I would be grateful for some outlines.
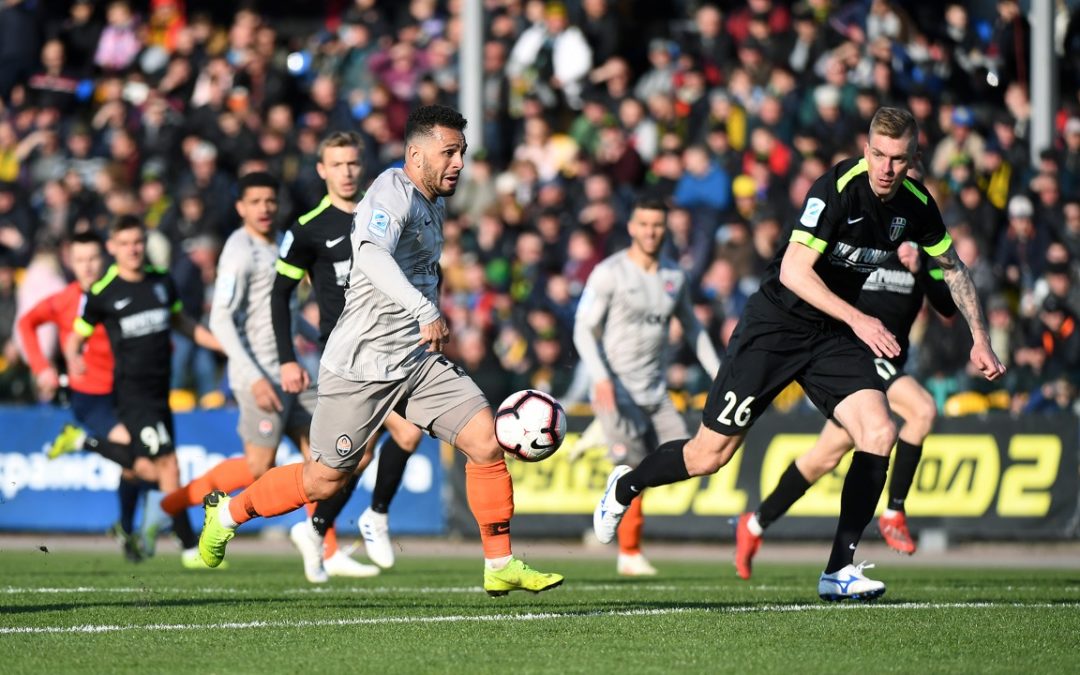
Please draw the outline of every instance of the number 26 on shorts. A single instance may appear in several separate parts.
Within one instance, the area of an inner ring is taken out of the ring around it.
[[[752,415],[750,405],[755,400],[755,396],[748,396],[740,402],[736,393],[730,390],[724,393],[725,404],[723,410],[717,418],[717,421],[726,426],[730,426],[745,427],[749,422]]]

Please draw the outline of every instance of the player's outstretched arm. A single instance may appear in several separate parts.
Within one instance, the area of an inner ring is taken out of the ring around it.
[[[900,353],[899,343],[894,335],[876,318],[861,312],[831,291],[813,268],[820,255],[815,249],[793,241],[786,250],[781,264],[780,281],[800,298],[826,314],[850,326],[857,337],[871,348],[876,357],[894,357]]]
[[[224,354],[225,352],[221,344],[210,330],[182,312],[172,314],[171,327],[195,342],[199,346],[220,353]]]
[[[970,272],[959,258],[954,248],[950,246],[945,252],[935,258],[944,275],[944,280],[958,309],[968,324],[973,340],[973,345],[970,355],[971,361],[988,380],[995,380],[1005,373],[1005,369],[990,345],[989,334]]]

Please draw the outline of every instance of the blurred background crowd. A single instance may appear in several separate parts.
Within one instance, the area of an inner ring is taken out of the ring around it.
[[[1025,413],[1075,408],[1080,377],[1080,264],[1080,9],[1058,1],[1054,25],[1060,92],[1053,145],[1030,153],[1030,30],[1022,4],[1009,0],[960,3],[887,0],[733,0],[729,2],[601,0],[484,0],[483,35],[464,34],[461,0],[352,0],[215,3],[194,0],[0,0],[0,401],[35,401],[35,389],[13,334],[16,316],[65,284],[65,238],[86,228],[104,232],[115,216],[137,213],[150,228],[150,260],[170,269],[192,317],[206,320],[219,247],[238,222],[233,206],[237,176],[264,169],[281,178],[281,229],[319,202],[325,191],[315,170],[317,142],[330,130],[356,130],[363,136],[366,180],[402,160],[404,120],[415,105],[458,102],[460,44],[482,39],[483,148],[471,154],[445,226],[443,309],[455,330],[449,351],[495,402],[520,387],[545,389],[571,403],[587,397],[571,341],[575,304],[595,263],[626,245],[625,220],[636,197],[659,197],[672,206],[667,251],[691,277],[698,314],[721,349],[810,185],[835,161],[861,152],[870,118],[879,105],[906,106],[920,122],[921,171],[982,297],[995,349],[1011,371],[992,391],[966,368],[970,339],[965,322],[926,312],[915,326],[910,369],[954,415],[996,408]],[[176,335],[173,358],[175,405],[219,406],[229,397],[219,361]],[[669,384],[688,399],[708,389],[708,380],[673,331]],[[795,391],[777,403],[785,408],[805,405]],[[316,360],[316,348],[299,337],[302,358]],[[308,300],[300,310],[317,326],[317,307]]]

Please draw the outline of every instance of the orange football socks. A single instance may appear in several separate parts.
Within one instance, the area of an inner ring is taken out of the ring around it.
[[[619,545],[619,552],[623,554],[636,554],[640,553],[641,534],[643,526],[642,497],[638,496],[632,500],[617,530],[617,537]]]
[[[492,464],[480,465],[469,462],[465,465],[466,481],[466,493],[469,506],[478,524],[485,558],[490,560],[511,556],[510,523],[514,510],[512,479],[504,461],[500,460]]]
[[[171,516],[175,516],[186,508],[197,505],[201,505],[203,497],[214,490],[221,490],[227,494],[250,485],[255,481],[246,458],[241,456],[224,460],[199,477],[167,495],[161,502],[162,509]]]
[[[238,525],[256,517],[270,517],[285,514],[309,503],[303,485],[303,463],[296,463],[284,466],[272,468],[229,502],[229,513]]]

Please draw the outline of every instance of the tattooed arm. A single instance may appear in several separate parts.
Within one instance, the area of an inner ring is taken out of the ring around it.
[[[934,258],[944,274],[944,280],[958,309],[968,323],[973,339],[973,345],[970,356],[972,362],[988,380],[995,380],[1005,373],[1005,368],[994,353],[990,343],[987,326],[978,299],[975,287],[969,271],[959,258],[954,248],[950,246],[945,252]]]

